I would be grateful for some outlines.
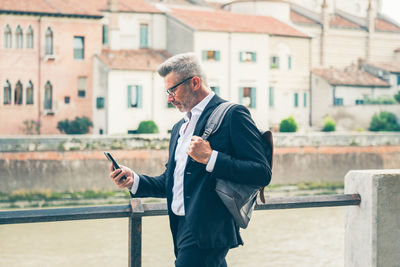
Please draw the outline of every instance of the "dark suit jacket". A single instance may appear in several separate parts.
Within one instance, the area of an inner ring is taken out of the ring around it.
[[[198,245],[203,249],[235,247],[243,243],[239,233],[239,229],[229,212],[215,192],[215,178],[230,180],[238,183],[265,186],[270,182],[271,172],[264,151],[260,133],[253,121],[248,110],[244,106],[235,105],[226,115],[218,131],[209,137],[211,148],[219,152],[213,172],[209,173],[205,170],[206,165],[196,162],[189,157],[187,163],[184,174],[184,203],[186,220]],[[134,197],[166,197],[171,229],[175,244],[177,229],[176,217],[171,210],[172,192],[174,181],[173,175],[175,166],[175,150],[179,136],[179,130],[184,121],[182,120],[173,126],[169,148],[169,157],[164,174],[156,177],[141,175],[138,189]],[[210,101],[201,115],[194,131],[194,135],[201,136],[204,130],[207,119],[218,104],[226,101],[215,95]]]

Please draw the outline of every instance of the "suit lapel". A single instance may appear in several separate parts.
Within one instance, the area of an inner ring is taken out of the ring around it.
[[[170,146],[169,153],[169,160],[174,160],[176,147],[178,138],[179,138],[179,132],[181,127],[184,122],[184,118],[177,123],[177,124],[174,131],[171,134]]]

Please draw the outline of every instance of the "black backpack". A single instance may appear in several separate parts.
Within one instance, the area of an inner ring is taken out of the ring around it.
[[[225,180],[220,179],[216,179],[216,187],[215,189],[222,201],[232,215],[236,223],[242,228],[246,228],[250,220],[254,207],[256,203],[257,195],[260,191],[260,199],[265,205],[264,191],[264,187],[260,187],[256,186],[239,184]],[[234,103],[224,102],[219,105],[212,113],[208,119],[202,138],[206,141],[209,136],[218,130],[228,110],[235,105]],[[272,170],[273,158],[273,139],[271,131],[267,130],[268,131],[260,131],[264,145],[264,151],[268,162]]]

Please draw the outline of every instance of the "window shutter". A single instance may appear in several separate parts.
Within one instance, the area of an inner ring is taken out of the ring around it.
[[[220,51],[215,51],[215,59],[216,61],[220,61]]]
[[[272,87],[269,87],[269,106],[272,107],[274,106],[274,87],[270,86]]]
[[[132,107],[131,106],[131,99],[132,91],[131,93],[132,88],[129,84],[128,89],[128,108]]]
[[[256,52],[253,52],[252,55],[252,61],[255,62],[256,62]]]
[[[243,90],[244,92],[243,88],[244,87],[239,87],[239,104],[243,104]]]
[[[240,52],[239,55],[239,61],[242,62],[243,62],[243,52]]]
[[[250,96],[251,100],[250,107],[252,108],[256,108],[256,87],[252,87],[250,91]]]
[[[202,57],[203,61],[207,61],[207,51],[203,50],[202,53]]]
[[[137,90],[137,106],[138,108],[142,108],[142,86],[138,86],[140,85],[136,86]]]

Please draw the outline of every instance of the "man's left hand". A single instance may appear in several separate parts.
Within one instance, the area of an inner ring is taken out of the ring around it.
[[[204,164],[207,164],[212,153],[212,150],[208,141],[202,139],[202,138],[198,136],[194,136],[191,138],[191,142],[188,149],[187,154],[191,157],[197,162]]]

